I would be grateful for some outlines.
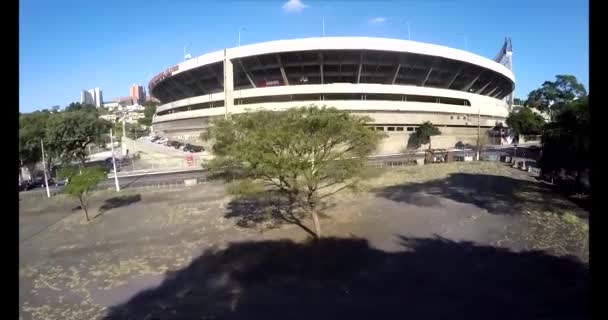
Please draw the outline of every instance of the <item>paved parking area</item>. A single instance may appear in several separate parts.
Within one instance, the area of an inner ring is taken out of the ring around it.
[[[222,183],[208,182],[195,187],[149,192],[128,190],[118,195],[110,192],[97,194],[91,201],[91,215],[101,214],[88,224],[73,200],[56,198],[46,201],[25,201],[20,204],[20,313],[22,319],[138,319],[207,318],[246,319],[251,316],[300,318],[310,313],[294,314],[286,308],[297,302],[314,301],[319,308],[358,318],[374,310],[356,310],[355,305],[364,306],[364,301],[384,304],[384,308],[373,312],[387,316],[402,309],[408,302],[395,300],[410,290],[419,292],[410,296],[411,310],[435,302],[453,314],[457,311],[440,294],[450,289],[451,301],[469,296],[462,305],[508,306],[511,313],[539,311],[540,305],[554,306],[556,310],[568,309],[572,318],[585,318],[581,283],[586,279],[585,264],[551,258],[572,254],[585,261],[588,251],[579,244],[587,237],[585,213],[559,195],[553,193],[522,172],[500,164],[458,163],[406,168],[369,180],[363,193],[342,195],[333,199],[322,221],[324,235],[340,239],[316,249],[300,244],[307,236],[298,226],[284,224],[271,229],[264,219],[265,212],[252,209],[227,196]],[[507,300],[486,301],[491,295],[485,285],[457,280],[474,276],[473,268],[479,268],[484,282],[496,288],[503,287],[500,297],[518,297]],[[547,254],[521,254],[535,249],[547,250]],[[554,288],[555,276],[560,279],[563,292]],[[451,277],[440,276],[456,270],[464,273]],[[375,286],[391,289],[380,296]],[[320,311],[319,318],[332,318],[331,314]],[[334,293],[337,287],[354,294]],[[566,239],[563,234],[579,235],[577,239]],[[463,296],[462,289],[466,287],[474,291]],[[268,310],[280,311],[281,315],[267,314]],[[511,288],[505,283],[524,283]],[[330,270],[341,277],[325,275]],[[422,288],[416,281],[427,281]],[[243,219],[257,223],[242,224]],[[319,254],[325,258],[307,258]]]

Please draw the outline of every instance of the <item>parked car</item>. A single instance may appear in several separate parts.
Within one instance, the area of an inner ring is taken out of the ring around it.
[[[186,143],[182,148],[183,151],[188,152],[189,152],[190,148],[191,148],[192,144],[188,143]]]
[[[190,152],[192,152],[196,153],[204,151],[204,148],[201,146],[192,145],[190,148]]]
[[[181,149],[184,144],[180,142],[177,142],[173,144],[173,146],[174,148],[179,150],[180,149]]]
[[[59,186],[63,186],[68,184],[69,179],[67,178],[63,179],[57,180],[55,182],[55,185]]]
[[[114,168],[113,169],[112,157],[108,157],[104,162],[104,166],[106,170],[106,172],[113,172]],[[119,172],[121,171],[121,166],[122,162],[121,159],[117,158],[115,158],[116,164],[116,171]]]
[[[28,180],[24,180],[24,181],[19,182],[19,191],[25,191],[30,190],[34,187],[33,186]]]

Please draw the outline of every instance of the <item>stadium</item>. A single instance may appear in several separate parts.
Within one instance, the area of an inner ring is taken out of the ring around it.
[[[161,102],[153,119],[152,128],[154,132],[172,139],[186,141],[196,140],[214,117],[236,114],[261,108],[275,110],[314,104],[320,106],[325,105],[372,118],[371,129],[385,131],[388,135],[376,153],[385,154],[400,152],[406,145],[408,137],[420,124],[428,120],[440,128],[443,147],[453,147],[457,142],[475,143],[479,126],[484,131],[506,120],[511,103],[515,82],[511,66],[512,52],[510,39],[506,38],[497,56],[493,60],[460,50],[438,45],[395,39],[356,37],[324,37],[274,41],[241,46],[205,54],[182,62],[155,76],[149,83],[149,92]]]

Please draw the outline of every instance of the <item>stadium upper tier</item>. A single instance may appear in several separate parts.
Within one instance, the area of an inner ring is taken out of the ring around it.
[[[513,73],[504,66],[492,60],[464,51],[443,46],[404,40],[360,37],[325,37],[275,41],[248,45],[209,53],[183,62],[154,77],[149,84],[149,92],[167,106],[160,109],[171,109],[171,103],[190,98],[211,95],[224,92],[224,58],[231,60],[234,99],[240,97],[235,92],[264,87],[339,84],[375,84],[431,88],[470,93],[500,100],[512,92],[515,84]],[[340,92],[355,93],[350,90]]]

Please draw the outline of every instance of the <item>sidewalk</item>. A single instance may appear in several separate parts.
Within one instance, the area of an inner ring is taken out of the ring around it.
[[[118,172],[117,177],[121,178],[122,177],[127,177],[149,175],[161,174],[172,173],[177,173],[198,171],[202,171],[207,170],[200,166],[191,166],[193,167],[169,168],[159,168],[138,170]],[[109,173],[107,178],[114,178],[114,173]]]

